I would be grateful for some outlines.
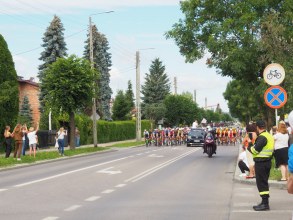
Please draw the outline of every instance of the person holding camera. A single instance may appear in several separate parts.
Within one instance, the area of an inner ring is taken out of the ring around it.
[[[271,165],[271,160],[273,155],[274,147],[274,138],[270,133],[266,131],[266,125],[264,121],[260,120],[256,122],[258,136],[253,146],[250,139],[249,144],[248,150],[252,153],[255,164],[255,168],[256,182],[259,193],[263,201],[258,205],[252,207],[256,211],[261,211],[270,210],[269,203],[269,186],[268,181],[270,173]]]

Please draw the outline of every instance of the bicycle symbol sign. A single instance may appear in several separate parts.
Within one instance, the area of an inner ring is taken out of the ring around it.
[[[269,64],[265,69],[263,75],[264,79],[266,83],[273,86],[278,85],[282,83],[285,77],[285,71],[283,67],[279,64],[275,63],[271,64]]]
[[[282,107],[286,104],[287,100],[287,94],[285,90],[281,87],[279,86],[271,86],[271,87],[267,89],[264,95],[264,98],[267,105],[271,108],[277,109]]]

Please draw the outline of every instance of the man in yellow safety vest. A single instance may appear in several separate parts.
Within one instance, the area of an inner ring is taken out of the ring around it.
[[[266,125],[264,121],[260,120],[256,122],[258,136],[253,146],[250,139],[249,144],[248,150],[252,153],[255,163],[255,170],[256,182],[259,193],[263,201],[258,205],[252,207],[256,211],[264,211],[270,209],[269,204],[269,187],[268,182],[271,166],[271,161],[273,153],[274,147],[274,138],[270,133],[266,131]]]

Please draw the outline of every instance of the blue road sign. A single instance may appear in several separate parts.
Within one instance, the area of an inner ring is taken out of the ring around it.
[[[285,90],[281,87],[279,86],[271,86],[271,87],[267,89],[264,95],[264,98],[267,105],[271,108],[277,109],[282,107],[286,104],[287,100],[287,94]]]

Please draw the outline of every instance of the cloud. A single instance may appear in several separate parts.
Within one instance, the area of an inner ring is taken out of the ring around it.
[[[156,6],[173,6],[179,4],[180,0],[119,0],[81,0],[83,1],[71,0],[70,2],[67,0],[20,0],[16,1],[6,0],[1,0],[1,11],[7,14],[25,14],[23,13],[32,14],[46,14],[59,13],[74,13],[78,11],[83,9],[102,10],[110,10],[127,7],[133,7]]]

